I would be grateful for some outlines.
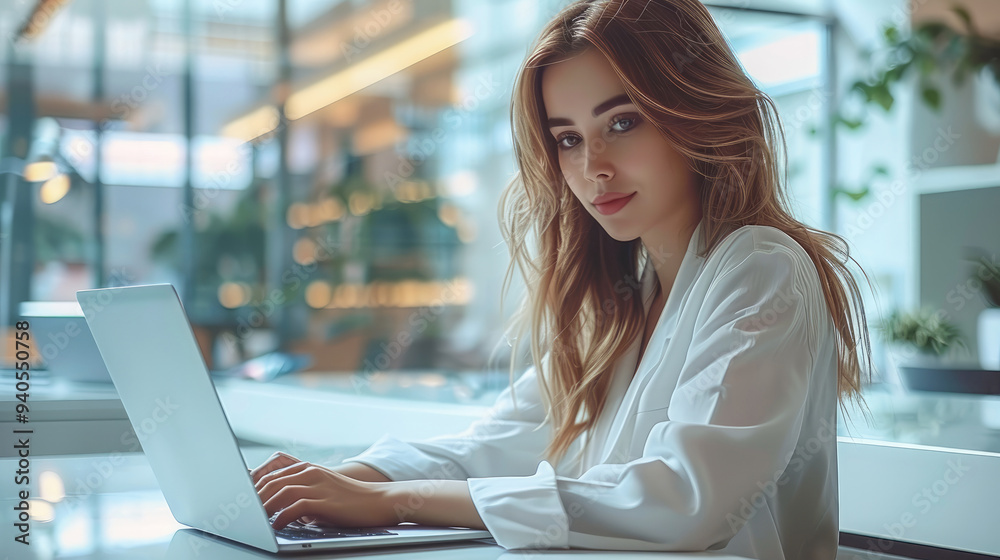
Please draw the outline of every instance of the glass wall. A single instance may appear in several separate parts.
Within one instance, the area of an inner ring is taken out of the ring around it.
[[[7,45],[1,71],[7,92],[4,145],[23,137],[31,149],[21,158],[48,157],[70,181],[65,191],[17,178],[21,203],[16,231],[33,233],[16,265],[28,288],[13,291],[10,300],[73,301],[75,290],[99,286],[168,282],[177,287],[210,367],[222,368],[276,349],[310,355],[312,371],[373,371],[391,369],[480,370],[506,367],[502,329],[520,291],[515,275],[511,299],[500,309],[501,282],[509,260],[495,218],[500,191],[514,173],[509,120],[510,87],[529,42],[565,1],[452,1],[220,0],[213,2],[80,0],[38,17],[35,36]],[[824,140],[808,132],[824,82],[824,21],[809,16],[711,8],[750,74],[778,103],[789,139],[789,188],[799,218],[816,227],[825,227]],[[31,14],[26,2],[2,6],[5,36],[11,36]],[[17,134],[13,113],[32,115]]]

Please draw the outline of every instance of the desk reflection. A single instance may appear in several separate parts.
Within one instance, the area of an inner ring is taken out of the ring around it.
[[[0,536],[3,540],[0,560],[51,560],[72,558],[76,560],[185,560],[189,559],[234,560],[290,557],[265,552],[179,524],[173,517],[144,456],[140,453],[102,455],[38,456],[31,459],[29,545],[16,544],[17,492],[26,487],[14,485],[14,476],[0,476]],[[396,558],[436,560],[464,559],[477,560],[544,558],[553,560],[585,557],[593,559],[629,558],[634,560],[710,558],[725,560],[746,560],[719,553],[661,553],[573,550],[507,551],[490,539],[456,543],[434,543],[331,552],[315,551],[294,554],[294,558]],[[267,447],[243,447],[243,452],[248,464],[262,460],[273,451]],[[0,473],[12,473],[18,468],[15,459],[0,459]],[[330,450],[317,449],[303,454],[305,460],[314,460],[331,456]]]
[[[377,558],[383,559],[440,560],[460,559],[479,560],[495,560],[504,556],[505,550],[489,541],[473,541],[461,543],[446,543],[412,546],[385,547],[351,551],[296,553],[295,558],[312,559]],[[185,528],[174,532],[167,551],[164,560],[187,560],[196,558],[216,560],[246,560],[287,558],[288,556],[269,553],[211,535],[195,529]]]

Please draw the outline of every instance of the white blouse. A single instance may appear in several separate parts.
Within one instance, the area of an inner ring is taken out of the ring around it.
[[[407,442],[385,435],[364,452],[343,461],[367,464],[392,480],[467,479],[474,505],[497,544],[507,549],[568,548],[673,551],[720,550],[732,555],[771,560],[834,560],[839,536],[836,432],[837,372],[834,326],[824,300],[816,268],[803,249],[780,229],[747,225],[729,234],[706,260],[696,254],[704,245],[700,223],[692,236],[676,278],[638,368],[639,337],[616,365],[609,397],[589,445],[581,434],[558,465],[551,465],[542,454],[553,433],[540,398],[536,369],[532,366],[514,382],[518,409],[513,408],[510,386],[501,393],[489,413],[460,433]],[[642,267],[641,292],[648,313],[657,276],[649,265]]]

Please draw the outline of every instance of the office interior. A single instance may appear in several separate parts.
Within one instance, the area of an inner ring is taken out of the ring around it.
[[[509,258],[497,221],[498,196],[514,172],[510,119],[510,88],[530,41],[567,0],[13,0],[0,4],[0,328],[3,382],[0,388],[0,462],[6,475],[17,461],[12,434],[18,428],[17,323],[73,315],[76,290],[160,283],[174,285],[248,466],[281,449],[311,461],[335,464],[389,433],[404,440],[460,431],[488,408],[526,357],[514,355],[504,329],[524,288],[515,273],[506,300],[500,300]],[[1000,558],[1000,536],[995,529],[1000,492],[1000,105],[1000,14],[992,0],[704,0],[751,78],[776,101],[787,143],[787,188],[798,220],[845,238],[858,265],[875,373],[863,390],[868,408],[838,418],[841,550],[837,558]],[[180,529],[164,501],[109,377],[92,354],[69,360],[86,322],[52,323],[34,342],[30,400],[36,492],[30,508],[37,543],[29,558],[167,558]],[[879,72],[907,66],[895,45],[928,22],[941,22],[991,58],[953,81],[955,59],[921,59],[896,83],[878,89]],[[913,316],[925,347],[890,338],[887,326],[898,313]],[[499,558],[502,548],[471,544],[436,556]],[[12,481],[2,481],[3,521],[9,519]]]

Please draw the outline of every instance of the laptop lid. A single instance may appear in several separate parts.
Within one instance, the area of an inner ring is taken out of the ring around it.
[[[176,292],[170,283],[78,291],[77,296],[96,344],[171,511],[178,522],[268,551],[278,552],[278,544],[224,411]]]
[[[275,535],[255,489],[248,470],[176,292],[170,283],[77,291],[77,297],[112,380],[169,507],[179,523],[271,552],[337,548],[359,548],[491,538],[487,531],[464,528],[431,527],[407,524],[390,527],[388,534],[344,538],[288,539]]]

